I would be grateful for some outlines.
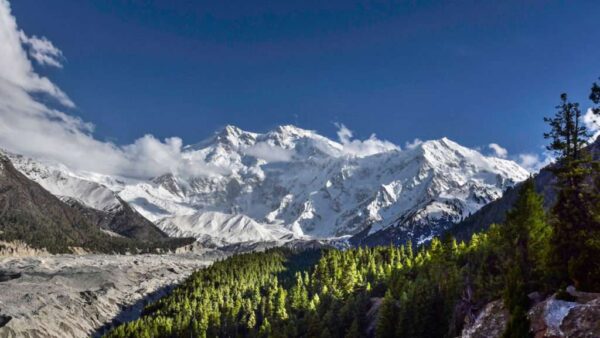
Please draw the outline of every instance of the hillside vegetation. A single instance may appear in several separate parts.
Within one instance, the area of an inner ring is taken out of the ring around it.
[[[466,316],[475,316],[475,311],[488,302],[502,296],[507,255],[504,236],[499,227],[494,227],[486,233],[474,235],[470,241],[458,243],[451,238],[433,240],[430,246],[413,253],[412,246],[360,248],[343,251],[335,250],[301,252],[297,253],[281,249],[275,249],[262,253],[251,253],[233,257],[193,274],[169,296],[147,307],[141,319],[119,327],[110,333],[108,337],[181,337],[361,337],[373,334],[382,337],[453,337],[460,333]],[[377,319],[367,317],[368,311],[382,301]]]
[[[582,122],[578,104],[570,102],[564,93],[554,117],[546,119],[551,131],[544,136],[551,140],[548,149],[556,152],[560,164],[552,169],[555,176],[556,201],[548,214],[545,210],[543,197],[536,192],[534,180],[530,179],[520,186],[518,196],[502,225],[493,225],[487,231],[475,234],[466,242],[447,236],[442,239],[434,238],[428,245],[413,252],[412,245],[337,250],[294,252],[278,249],[260,253],[245,254],[216,263],[212,267],[196,272],[170,295],[148,306],[140,319],[118,327],[110,333],[109,337],[363,337],[457,337],[466,322],[472,322],[478,310],[490,301],[500,298],[510,314],[503,337],[531,337],[527,311],[531,305],[529,293],[536,291],[546,295],[556,293],[556,298],[569,298],[564,289],[568,284],[585,291],[600,291],[600,192],[600,171],[586,146],[589,135]],[[595,104],[600,103],[600,86],[594,84],[590,97]],[[600,109],[593,108],[594,114],[600,114]],[[318,253],[318,261],[311,264]]]

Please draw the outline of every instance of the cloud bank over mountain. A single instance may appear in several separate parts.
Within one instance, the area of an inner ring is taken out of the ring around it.
[[[99,140],[94,137],[94,125],[70,113],[76,106],[69,96],[48,78],[37,73],[33,66],[62,68],[66,59],[60,49],[44,36],[29,35],[20,29],[7,0],[0,0],[0,58],[4,60],[0,64],[0,146],[10,151],[40,159],[65,165],[75,170],[88,171],[123,177],[144,179],[170,173],[186,176],[211,176],[226,173],[229,169],[190,155],[180,137],[170,137],[162,140],[148,133],[126,146]],[[336,146],[342,155],[358,158],[391,151],[400,151],[401,147],[391,142],[377,138],[375,134],[364,140],[355,139],[351,130],[342,123],[336,123],[338,140]],[[265,143],[258,143],[244,150],[247,154],[269,162],[288,162],[295,156],[295,149],[284,149]],[[495,142],[488,145],[498,158],[513,158],[533,172],[548,161],[535,154],[509,155],[508,151]],[[586,122],[593,132],[598,133],[598,121],[591,121],[586,114]],[[407,143],[405,148],[409,150],[423,143],[419,138]]]
[[[122,146],[97,140],[93,135],[94,125],[66,112],[75,106],[74,102],[51,80],[36,73],[32,60],[41,66],[62,67],[63,52],[46,37],[29,36],[19,28],[7,0],[0,0],[0,56],[3,60],[0,64],[0,145],[10,151],[66,165],[74,169],[99,172],[104,174],[138,178],[147,178],[169,173],[198,176],[222,173],[224,169],[205,163],[202,159],[186,156],[181,138],[173,137],[160,140],[149,133],[130,144]],[[358,156],[363,156],[398,148],[390,142],[378,140],[374,135],[364,141],[352,139],[352,132],[341,124],[339,134],[345,153]],[[268,161],[288,161],[294,153],[274,148],[266,144],[258,144],[246,150],[250,154]]]
[[[30,58],[42,66],[62,67],[63,53],[45,37],[29,36],[19,28],[7,0],[0,0],[0,93],[0,144],[7,150],[63,164],[78,170],[91,170],[107,174],[131,177],[150,177],[169,172],[187,173],[196,175],[210,174],[218,170],[192,158],[184,158],[182,151],[182,140],[176,137],[168,138],[162,141],[151,135],[145,135],[129,145],[121,146],[95,139],[93,135],[94,126],[64,111],[75,107],[73,101],[56,85],[47,78],[36,73]]]

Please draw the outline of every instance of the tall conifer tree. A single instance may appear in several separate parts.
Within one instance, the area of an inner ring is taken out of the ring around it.
[[[557,177],[558,198],[552,210],[552,216],[553,232],[551,250],[551,260],[554,279],[556,284],[563,286],[568,283],[574,283],[576,287],[586,289],[596,288],[600,282],[596,272],[590,272],[590,265],[598,253],[597,233],[600,226],[598,217],[594,216],[594,208],[598,207],[597,201],[598,197],[597,188],[590,184],[590,175],[594,172],[590,155],[585,147],[590,136],[583,122],[582,115],[578,104],[568,101],[567,94],[562,94],[560,103],[554,117],[544,119],[551,127],[551,131],[545,134],[545,138],[551,139],[551,143],[547,148],[555,152],[558,158],[558,163],[553,169]],[[597,98],[596,84],[592,89],[591,99]]]
[[[544,258],[540,253],[545,251],[549,237],[545,220],[542,197],[535,192],[533,180],[529,179],[521,186],[520,194],[515,206],[507,215],[506,223],[502,230],[505,246],[506,255],[505,270],[505,285],[503,297],[505,305],[511,314],[504,336],[506,338],[532,336],[529,332],[529,321],[525,313],[529,307],[528,293],[533,288],[534,274],[533,267],[542,266]]]

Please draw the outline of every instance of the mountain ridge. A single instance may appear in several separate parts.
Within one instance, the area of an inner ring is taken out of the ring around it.
[[[8,157],[0,152],[0,240],[8,243],[18,241],[23,242],[35,249],[44,249],[51,253],[70,253],[82,250],[90,252],[121,253],[164,248],[173,248],[189,243],[184,239],[169,239],[163,236],[160,240],[144,241],[133,238],[111,236],[109,233],[91,222],[88,215],[81,209],[67,204],[16,169]]]
[[[492,224],[500,224],[504,222],[506,213],[513,205],[518,197],[519,190],[517,185],[509,190],[500,198],[483,207],[475,213],[458,224],[448,232],[460,239],[466,240],[472,233],[485,230]],[[555,166],[560,164],[554,163],[542,168],[538,174],[533,177],[536,192],[544,197],[544,208],[548,210],[554,205],[556,198],[556,193],[554,186],[556,179],[552,171]],[[586,148],[594,161],[600,161],[600,138],[595,138],[597,139]]]
[[[30,179],[38,183],[45,189],[62,200],[73,208],[86,215],[86,219],[93,224],[103,229],[108,230],[126,237],[144,241],[154,241],[166,239],[168,236],[153,223],[146,219],[115,193],[102,184],[81,178],[66,168],[45,166],[29,158],[22,156],[5,152],[6,156],[17,169]]]
[[[113,193],[114,199],[93,198],[83,203],[97,209],[104,209],[117,204],[119,198],[171,236],[194,233],[197,238],[213,237],[216,242],[232,245],[238,238],[261,240],[288,240],[292,238],[329,238],[376,232],[393,223],[410,223],[433,231],[402,230],[411,238],[438,232],[459,221],[489,202],[500,197],[504,190],[527,177],[528,173],[514,162],[487,156],[445,138],[422,142],[404,150],[372,138],[365,141],[342,139],[338,142],[311,131],[288,125],[278,127],[265,133],[248,132],[234,126],[227,126],[203,141],[185,147],[182,156],[190,162],[183,172],[172,172],[146,180],[132,180],[92,173],[78,174],[59,167],[51,167],[68,177],[75,177],[98,184]],[[236,219],[237,214],[248,218],[235,227],[241,231],[234,236],[219,232],[216,223],[230,230],[228,220]],[[90,188],[90,183],[82,183],[81,189],[54,191],[78,198]],[[49,188],[70,186],[60,182],[61,175],[56,175],[55,181],[45,182]],[[45,181],[27,166],[23,164],[20,169],[28,173],[33,180]],[[203,219],[194,228],[191,219]],[[101,198],[103,193],[95,191]]]

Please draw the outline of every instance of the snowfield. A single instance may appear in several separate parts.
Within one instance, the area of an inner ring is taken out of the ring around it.
[[[445,138],[415,144],[406,149],[376,140],[353,141],[341,134],[339,143],[313,132],[292,126],[282,126],[263,134],[248,132],[233,126],[228,126],[207,140],[184,148],[183,156],[189,160],[190,166],[183,172],[171,172],[149,179],[134,179],[87,172],[73,172],[61,165],[37,162],[18,156],[10,156],[16,168],[56,195],[74,198],[91,207],[103,210],[119,209],[119,197],[171,236],[189,236],[224,244],[251,241],[289,240],[303,238],[335,238],[367,231],[371,234],[392,225],[414,236],[415,243],[440,232],[441,227],[459,221],[493,200],[501,197],[504,190],[527,178],[529,173],[514,162],[494,157],[488,157]]]

